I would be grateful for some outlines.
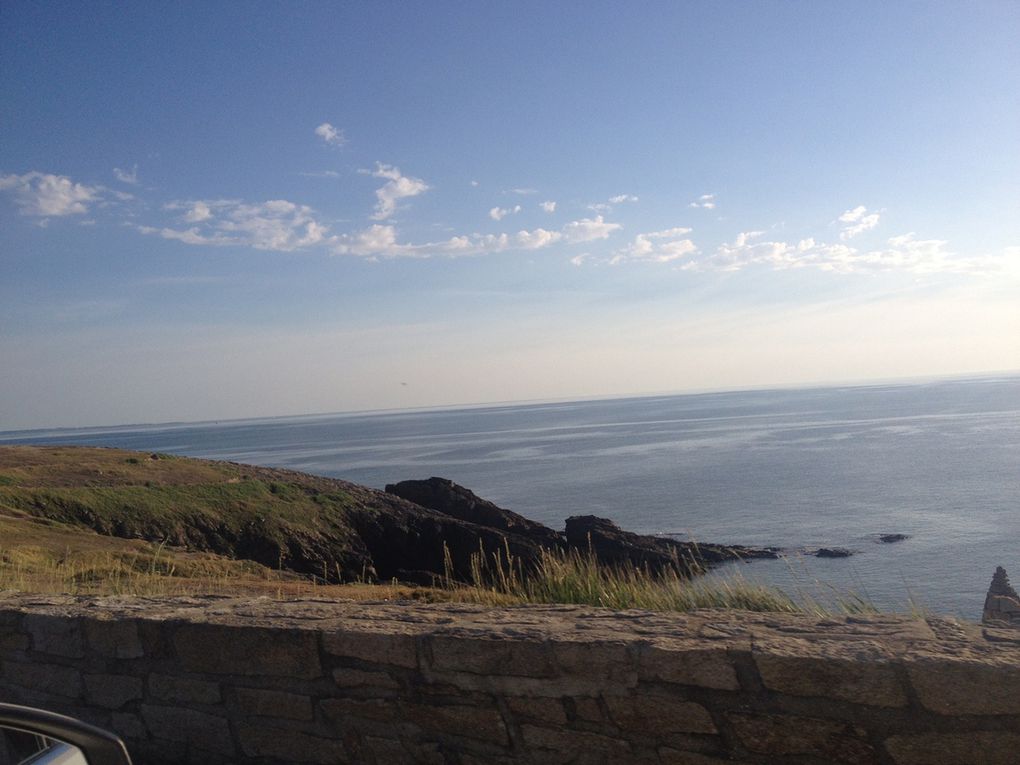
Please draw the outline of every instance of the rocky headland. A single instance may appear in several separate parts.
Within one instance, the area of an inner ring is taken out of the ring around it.
[[[637,566],[655,574],[674,573],[687,577],[726,561],[780,557],[782,549],[693,542],[627,532],[608,519],[585,514],[568,517],[561,532],[500,507],[447,479],[410,480],[392,484],[381,491],[340,480],[280,469],[104,448],[0,446],[0,518],[91,529],[101,535],[152,542],[244,560],[330,582],[404,582],[429,585],[439,578],[468,581],[474,556],[500,557],[525,573],[547,552],[579,551],[609,566]],[[832,557],[850,553],[844,549],[825,548],[801,553]]]

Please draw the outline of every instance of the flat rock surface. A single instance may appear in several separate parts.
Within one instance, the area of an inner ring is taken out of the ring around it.
[[[854,661],[911,656],[921,660],[944,658],[1020,666],[1020,643],[973,623],[945,618],[917,618],[895,615],[821,617],[797,614],[760,613],[731,610],[698,610],[683,614],[631,610],[621,611],[569,605],[539,605],[498,608],[469,604],[316,600],[283,601],[215,596],[179,598],[61,596],[0,593],[0,614],[6,611],[104,619],[131,619],[201,623],[324,632],[381,632],[414,636],[451,635],[490,640],[561,642],[654,643],[658,644],[702,642],[716,648],[775,651],[812,655],[843,656]]]

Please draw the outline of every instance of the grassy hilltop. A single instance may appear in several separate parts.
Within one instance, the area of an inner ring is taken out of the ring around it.
[[[0,587],[90,590],[131,589],[297,591],[325,581],[352,581],[368,577],[368,559],[348,520],[352,510],[368,516],[401,502],[364,487],[303,474],[237,464],[102,448],[0,446]]]

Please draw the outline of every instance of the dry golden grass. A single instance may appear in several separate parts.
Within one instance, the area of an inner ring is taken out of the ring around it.
[[[371,585],[358,583],[324,586],[289,572],[270,569],[254,562],[234,560],[208,553],[197,553],[136,540],[128,540],[100,535],[81,528],[5,514],[0,508],[0,590],[54,594],[173,596],[220,594],[243,596],[269,596],[284,599],[295,599],[312,596],[352,599],[439,599],[439,590],[435,594],[416,591],[424,589],[401,585]]]
[[[97,534],[83,529],[28,517],[21,517],[0,507],[0,591],[105,595],[182,596],[214,594],[237,596],[267,596],[288,601],[310,597],[343,600],[412,600],[424,602],[460,602],[499,606],[530,604],[572,604],[624,609],[683,612],[698,608],[716,608],[826,615],[837,613],[872,613],[876,611],[866,600],[850,593],[825,606],[804,596],[793,598],[778,589],[747,581],[738,572],[724,579],[690,579],[676,575],[654,576],[643,569],[601,566],[591,553],[545,553],[537,570],[524,577],[519,564],[505,554],[490,556],[475,554],[471,583],[439,578],[433,588],[394,583],[384,584],[354,583],[325,585],[285,571],[277,571],[253,562]]]

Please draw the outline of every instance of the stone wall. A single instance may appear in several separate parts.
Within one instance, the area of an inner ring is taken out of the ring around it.
[[[1016,765],[1020,760],[1020,632],[946,620],[891,617],[820,618],[709,611],[678,615],[551,606],[496,609],[465,605],[253,601],[218,598],[164,600],[0,595],[0,698],[63,711],[116,731],[125,738],[137,763],[455,763],[656,763],[682,765],[790,763]]]

